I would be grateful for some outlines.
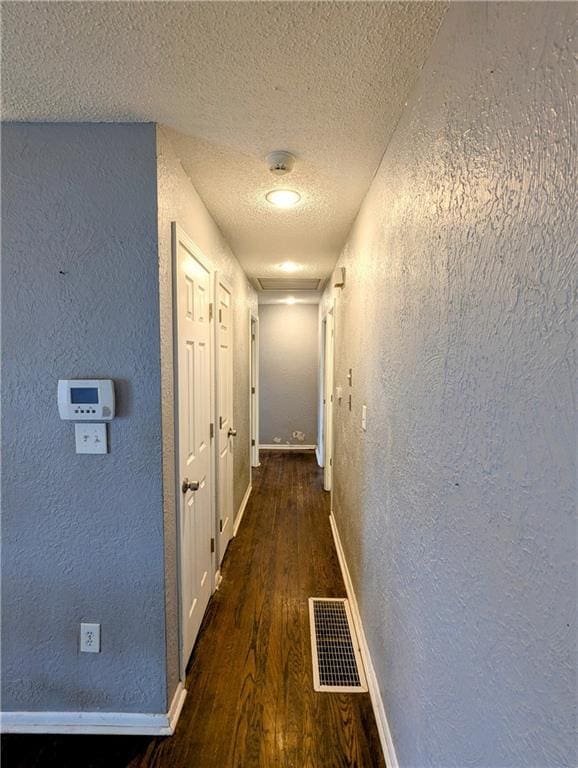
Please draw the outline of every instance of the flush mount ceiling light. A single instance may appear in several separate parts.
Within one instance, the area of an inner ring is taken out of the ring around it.
[[[280,208],[290,208],[296,205],[300,201],[301,197],[299,193],[293,190],[275,189],[267,193],[266,196],[267,201],[273,205]]]
[[[285,301],[285,303],[289,305],[292,305],[296,303],[296,301],[295,297],[289,296]]]
[[[291,273],[300,270],[301,266],[291,261],[287,261],[280,264],[279,267],[282,271]]]

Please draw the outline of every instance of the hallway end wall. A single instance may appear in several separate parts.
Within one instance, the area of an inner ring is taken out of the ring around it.
[[[167,575],[167,613],[169,689],[172,694],[178,682],[178,629],[176,505],[174,482],[175,471],[173,363],[173,332],[171,222],[176,221],[201,250],[207,259],[209,268],[222,274],[232,287],[234,299],[234,357],[233,361],[234,397],[233,408],[234,426],[237,430],[234,448],[234,510],[237,515],[250,481],[250,425],[249,402],[250,379],[249,362],[249,312],[257,313],[256,295],[239,263],[184,170],[173,148],[170,129],[159,125],[157,129],[157,166],[160,299],[161,366],[163,445],[163,486],[165,526],[165,543]]]
[[[568,766],[576,764],[576,555],[574,401],[575,374],[573,297],[575,244],[575,115],[570,112],[576,83],[570,43],[576,9],[569,4],[452,3],[418,83],[385,154],[337,266],[347,268],[345,289],[325,293],[325,309],[336,295],[336,386],[347,387],[347,369],[353,368],[353,411],[338,403],[335,410],[334,508],[400,767]],[[367,433],[361,429],[361,406],[367,404]]]
[[[259,365],[260,419],[260,444],[265,445],[317,445],[318,371],[318,304],[266,304],[259,307],[260,359]]]

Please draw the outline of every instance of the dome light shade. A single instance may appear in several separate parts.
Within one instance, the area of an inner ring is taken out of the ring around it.
[[[301,197],[299,193],[293,190],[275,189],[267,193],[266,196],[267,201],[273,205],[280,208],[290,208],[296,205],[300,201]]]

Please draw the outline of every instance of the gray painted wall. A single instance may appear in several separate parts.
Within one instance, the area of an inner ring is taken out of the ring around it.
[[[353,367],[354,409],[336,405],[334,510],[348,560],[401,768],[520,768],[576,765],[576,557],[573,317],[575,233],[575,112],[570,111],[576,83],[569,40],[577,9],[569,4],[489,4],[452,3],[430,56],[371,187],[339,263],[347,269],[347,286],[336,298],[336,385],[346,386],[347,368]],[[368,405],[368,432],[360,431],[361,404]]]
[[[260,386],[260,443],[265,444],[281,443],[315,445],[317,430],[318,362],[318,305],[299,305],[272,304],[259,306]]]
[[[176,221],[202,251],[209,267],[221,273],[232,287],[233,296],[234,348],[233,372],[234,380],[233,417],[237,434],[234,445],[234,508],[237,513],[250,482],[249,353],[249,311],[257,312],[256,294],[232,251],[201,200],[192,182],[185,173],[171,142],[171,132],[159,125],[157,129],[158,217],[159,245],[162,380],[163,476],[167,615],[169,700],[178,684],[178,625],[176,523],[174,488],[175,457],[174,452],[174,405],[173,374],[171,222]]]
[[[59,124],[14,124],[2,126],[2,705],[5,710],[85,710],[166,712],[166,683],[162,507],[159,322],[156,198],[155,130],[153,125]],[[56,399],[57,380],[62,377],[111,377],[117,384],[118,416],[109,426],[110,454],[101,456],[75,455],[73,424],[59,420]],[[102,654],[79,654],[78,639],[81,620],[102,624]]]

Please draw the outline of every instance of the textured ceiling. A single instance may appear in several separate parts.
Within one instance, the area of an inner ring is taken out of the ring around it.
[[[446,10],[444,4],[368,2],[132,2],[2,2],[2,115],[4,120],[67,121],[156,121],[167,125],[180,161],[250,276],[275,274],[279,262],[289,259],[304,265],[300,276],[325,276],[330,272]],[[264,156],[276,148],[289,149],[299,158],[291,175],[279,179],[268,172]],[[264,194],[273,187],[292,187],[302,194],[302,204],[291,210],[276,210],[265,201]]]

